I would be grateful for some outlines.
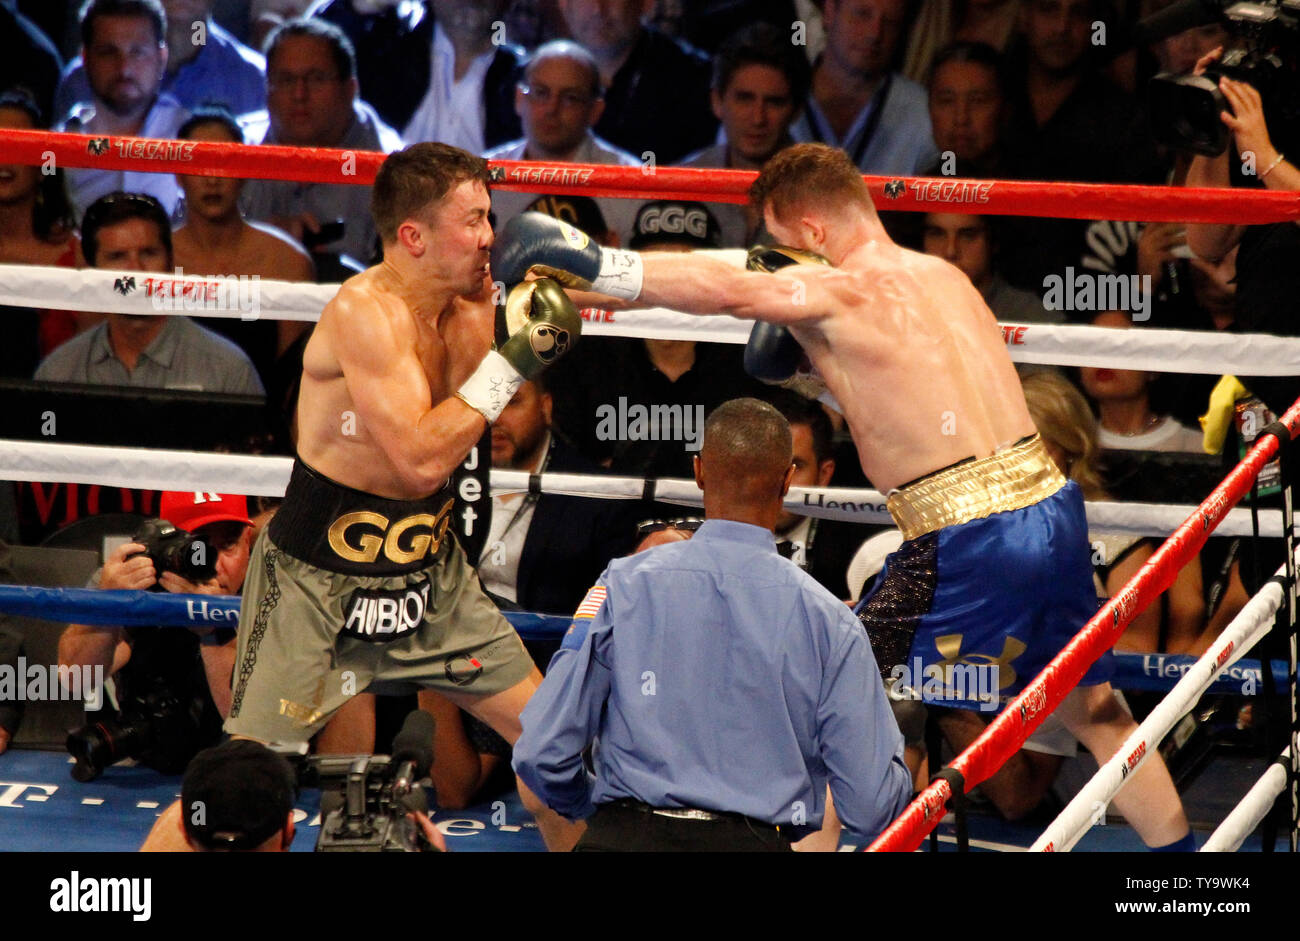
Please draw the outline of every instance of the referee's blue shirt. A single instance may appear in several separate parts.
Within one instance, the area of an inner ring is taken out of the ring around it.
[[[542,683],[521,714],[522,734],[514,748],[513,768],[543,802],[569,819],[586,818],[600,804],[628,797],[656,807],[688,807],[736,813],[791,829],[796,838],[821,827],[828,779],[843,826],[861,839],[872,840],[902,811],[911,792],[911,779],[903,762],[903,741],[891,712],[868,640],[849,608],[777,552],[772,532],[746,523],[711,519],[690,539],[612,561],[585,601]],[[596,739],[594,781],[584,766],[582,752]]]

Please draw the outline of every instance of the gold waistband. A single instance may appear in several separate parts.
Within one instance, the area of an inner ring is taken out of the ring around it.
[[[1026,441],[982,459],[965,463],[940,471],[888,496],[887,508],[907,541],[928,533],[994,514],[1031,506],[1050,496],[1066,484],[1066,480],[1048,454],[1039,435],[1035,434]]]

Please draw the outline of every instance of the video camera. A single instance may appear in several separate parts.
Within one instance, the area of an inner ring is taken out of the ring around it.
[[[1153,136],[1161,144],[1211,157],[1224,153],[1231,133],[1219,116],[1222,111],[1233,112],[1217,85],[1222,76],[1251,84],[1261,95],[1266,121],[1275,132],[1282,128],[1287,135],[1300,124],[1300,77],[1296,76],[1300,50],[1300,0],[1262,0],[1258,2],[1234,2],[1230,0],[1181,0],[1139,24],[1138,33],[1145,42],[1155,42],[1191,28],[1221,22],[1233,38],[1220,60],[1208,67],[1202,75],[1164,73],[1153,78],[1148,87],[1148,103]]]
[[[434,719],[427,713],[417,709],[409,715],[393,742],[393,756],[352,755],[307,756],[303,745],[294,750],[274,748],[294,765],[300,788],[318,788],[322,791],[320,804],[322,821],[315,852],[433,852],[420,827],[406,815],[414,811],[428,812],[427,798],[419,782],[428,776],[433,763]]]

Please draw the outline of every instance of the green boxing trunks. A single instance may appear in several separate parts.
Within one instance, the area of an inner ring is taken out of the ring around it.
[[[225,731],[267,742],[296,743],[310,739],[342,705],[374,683],[432,688],[456,698],[489,696],[511,688],[532,674],[533,664],[516,632],[482,591],[477,576],[448,527],[454,501],[449,486],[420,502],[391,500],[342,486],[297,460],[283,505],[254,543],[244,587],[230,716]]]

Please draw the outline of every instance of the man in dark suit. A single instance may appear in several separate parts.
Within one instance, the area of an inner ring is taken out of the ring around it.
[[[850,595],[846,579],[848,565],[857,549],[872,531],[856,523],[811,517],[784,512],[778,520],[775,529],[778,551],[801,567],[838,598],[847,599]],[[785,390],[771,389],[764,396],[784,417],[791,427],[795,470],[792,487],[824,487],[830,485],[837,466],[833,454],[833,433],[830,420],[822,406]]]
[[[527,611],[571,615],[584,595],[612,558],[631,552],[635,539],[635,512],[625,501],[590,499],[541,493],[501,495],[493,499],[492,526],[477,569],[487,591]],[[492,467],[538,472],[598,473],[602,471],[551,431],[551,395],[540,381],[524,383],[492,428]]]

